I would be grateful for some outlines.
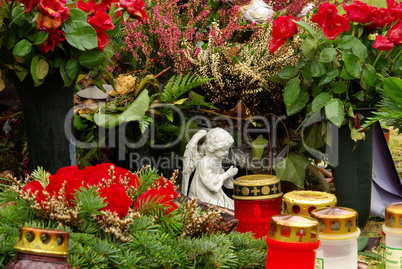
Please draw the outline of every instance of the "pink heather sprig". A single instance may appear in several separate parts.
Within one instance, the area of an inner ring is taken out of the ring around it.
[[[264,0],[268,5],[272,6],[272,7],[275,12],[280,11],[285,15],[286,14],[295,16],[299,15],[302,10],[307,4],[311,3],[316,5],[316,6],[320,3],[325,2],[329,2],[326,0]]]

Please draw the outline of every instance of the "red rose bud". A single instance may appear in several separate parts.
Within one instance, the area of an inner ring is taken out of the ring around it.
[[[292,36],[296,33],[297,29],[297,25],[293,22],[293,19],[291,15],[287,15],[289,16],[280,16],[274,20],[273,25],[272,33],[272,37],[277,39],[282,38],[284,39]]]
[[[398,23],[393,26],[387,34],[388,39],[393,42],[396,46],[402,45],[402,21],[399,21]]]
[[[382,51],[392,50],[394,46],[394,43],[387,38],[381,35],[377,35],[376,38],[375,42],[373,46],[373,48],[375,48]]]
[[[109,187],[101,188],[100,192],[100,196],[105,198],[104,202],[107,202],[107,206],[106,206],[100,210],[104,211],[109,210],[109,211],[117,213],[120,219],[123,219],[127,214],[129,209],[133,202],[131,198],[127,195],[126,190],[124,186],[120,184],[113,184]]]
[[[31,197],[34,197],[35,192],[38,191],[38,193],[36,196],[36,200],[42,207],[42,204],[45,200],[46,202],[46,197],[43,193],[43,187],[39,181],[31,181],[24,186],[24,193],[30,192]]]
[[[342,5],[347,14],[347,17],[352,21],[360,23],[365,24],[372,22],[371,14],[371,10],[369,6],[365,3],[358,1],[354,0],[354,4],[346,5],[344,4]]]
[[[144,22],[148,19],[148,15],[146,14],[144,8],[143,10],[144,5],[144,1],[142,0],[121,0],[120,5],[122,8],[126,9],[128,13]]]

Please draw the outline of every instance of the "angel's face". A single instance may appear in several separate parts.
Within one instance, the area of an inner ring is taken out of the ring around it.
[[[228,155],[229,147],[225,147],[217,150],[212,154],[216,155],[214,156],[221,160]]]

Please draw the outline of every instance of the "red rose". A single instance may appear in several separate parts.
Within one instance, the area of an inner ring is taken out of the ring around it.
[[[393,42],[396,46],[402,45],[402,21],[400,21],[395,25],[393,26],[387,34],[388,39]]]
[[[127,174],[130,179],[127,185],[130,186],[134,187],[136,190],[139,186],[140,180],[137,176],[130,172]]]
[[[269,50],[272,54],[284,43],[285,39],[290,37],[294,35],[295,34],[297,30],[297,26],[293,21],[293,19],[291,15],[287,15],[289,16],[280,16],[276,19],[274,20],[273,24],[272,37],[271,41],[269,45]]]
[[[401,17],[402,19],[402,3],[399,3],[399,4],[394,0],[387,0],[387,6],[390,14],[400,19]]]
[[[390,14],[388,9],[382,8],[377,8],[373,6],[370,6],[370,7],[372,14],[372,23],[366,26],[369,28],[379,29],[383,29],[386,26],[390,26],[396,19],[395,17]]]
[[[113,169],[114,183],[118,183],[125,179],[126,175],[130,172],[129,171],[123,168],[117,167],[113,164],[111,163],[101,163],[103,164],[98,164],[95,166],[91,166],[85,167],[84,171],[84,177],[86,178],[87,182],[88,185],[93,186],[97,185],[102,183],[102,179],[109,180],[110,178],[110,170],[111,166],[115,167]]]
[[[25,13],[27,13],[31,12],[34,7],[39,3],[39,0],[16,0],[24,4],[26,11],[25,9]]]
[[[161,176],[157,182],[156,180],[155,189],[162,189],[173,199],[177,198],[178,194],[176,193],[174,185],[168,180]]]
[[[98,6],[104,7],[103,8],[105,11],[110,9],[112,3],[115,3],[117,8],[118,6],[119,8],[119,0],[102,0],[101,3],[100,2]]]
[[[340,33],[347,31],[350,27],[350,20],[343,16],[339,15],[335,5],[328,3],[323,3],[319,5],[317,14],[313,15],[311,21],[316,22],[323,30],[323,34],[331,40],[335,39]]]
[[[79,171],[77,166],[67,166],[69,167],[64,167],[59,169],[56,173],[56,174],[50,176],[49,179],[49,183],[46,187],[46,191],[50,194],[51,197],[55,195],[57,196],[65,181],[69,181],[71,179],[76,177],[78,172]]]
[[[275,51],[284,44],[285,39],[281,38],[278,39],[272,38],[270,43],[269,46],[269,50],[273,55]]]
[[[377,35],[376,38],[375,42],[373,46],[373,48],[375,48],[378,50],[384,51],[388,50],[392,50],[394,46],[394,43],[387,38],[381,35]]]
[[[32,198],[36,191],[38,191],[36,198],[37,201],[41,206],[43,202],[46,201],[46,197],[43,193],[43,187],[39,181],[31,181],[24,186],[24,192],[27,193],[29,189],[30,193],[30,194]]]
[[[78,0],[76,4],[76,8],[80,9],[86,13],[90,13],[91,12],[95,9],[96,3],[92,0],[88,1],[88,3],[82,0]]]
[[[108,210],[112,212],[116,212],[121,219],[123,219],[127,214],[129,209],[133,202],[131,198],[127,195],[126,190],[124,186],[120,184],[113,184],[109,187],[101,188],[100,192],[100,196],[105,198],[104,202],[107,202],[107,206],[101,209],[103,211]]]
[[[46,40],[43,44],[38,45],[40,50],[44,52],[48,52],[56,47],[61,42],[65,40],[66,40],[66,38],[61,30],[57,29],[57,30],[50,31],[48,36]]]
[[[344,4],[342,5],[348,16],[349,20],[360,23],[365,24],[372,22],[371,13],[372,13],[370,7],[365,3],[358,1],[354,0],[354,4],[346,5]]]
[[[145,209],[147,207],[147,203],[151,201],[163,205],[164,207],[163,213],[168,214],[174,210],[178,208],[178,207],[173,201],[171,197],[171,195],[167,190],[163,189],[150,189],[139,196],[133,207],[136,211]]]
[[[55,30],[59,28],[63,22],[67,20],[69,15],[69,8],[64,6],[63,2],[56,0],[40,0],[38,6],[40,13],[37,19],[38,29],[45,31]]]
[[[107,14],[99,10],[92,15],[93,16],[88,17],[87,22],[96,30],[98,41],[98,46],[101,51],[108,44],[109,36],[104,32],[109,29],[114,29],[114,25],[113,25],[111,17]]]
[[[142,20],[143,22],[147,20],[148,19],[148,15],[146,14],[144,8],[143,10],[144,5],[144,1],[142,0],[121,0],[120,4],[122,8],[126,9],[131,15],[137,18]]]

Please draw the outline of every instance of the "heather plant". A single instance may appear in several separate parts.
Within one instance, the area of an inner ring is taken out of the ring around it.
[[[208,36],[210,29],[210,25],[214,20],[220,26],[221,32],[219,38],[213,39],[214,45],[222,44],[227,41],[232,41],[237,37],[240,32],[255,27],[250,25],[242,25],[236,22],[236,16],[240,6],[235,3],[229,4],[225,2],[210,3],[208,0],[191,0],[186,3],[180,3],[176,0],[168,0],[168,1],[156,0],[148,10],[149,14],[149,18],[146,23],[138,23],[135,21],[124,23],[124,30],[125,34],[124,39],[126,46],[116,56],[118,62],[125,62],[133,60],[136,66],[149,70],[153,73],[157,73],[167,67],[171,66],[173,71],[182,74],[192,71],[194,67],[185,54],[185,43],[190,44],[191,48],[190,55],[194,57],[199,53],[200,47],[208,40]],[[133,57],[127,59],[127,55]]]
[[[274,10],[275,11],[280,13],[283,15],[288,14],[286,15],[291,15],[295,16],[299,15],[306,6],[311,3],[312,4],[317,5],[322,2],[326,2],[322,0],[268,0],[270,1],[266,1]]]

